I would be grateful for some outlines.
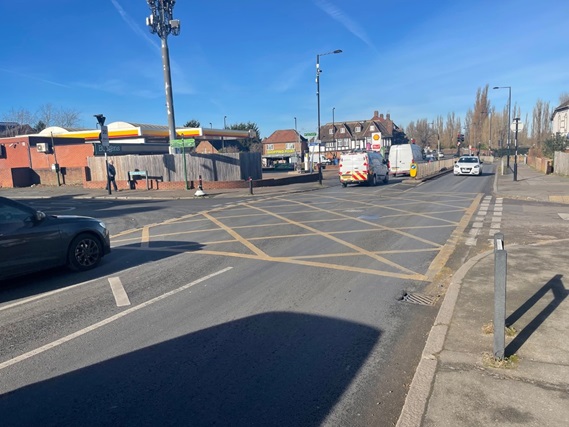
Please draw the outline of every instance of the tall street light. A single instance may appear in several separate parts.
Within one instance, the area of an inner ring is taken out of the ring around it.
[[[317,54],[316,59],[316,77],[317,93],[316,91],[317,98],[318,128],[317,132],[318,148],[318,155],[319,153],[318,163],[322,162],[321,161],[321,154],[320,147],[321,149],[320,140],[320,74],[323,70],[320,70],[320,57],[325,55],[342,53],[341,49],[336,50],[320,54]]]
[[[515,126],[515,151],[514,160],[513,177],[513,181],[517,181],[517,166],[518,146],[518,130],[521,129],[520,124],[520,118],[514,118]]]
[[[171,33],[175,36],[179,35],[180,31],[180,21],[172,18],[173,8],[176,0],[146,0],[151,10],[151,15],[146,18],[146,23],[152,34],[157,33],[161,40],[162,57],[166,99],[166,104],[168,119],[169,136],[170,140],[175,140],[177,137],[175,125],[170,66],[169,53],[167,41],[167,36]]]
[[[507,130],[508,134],[507,141],[507,161],[506,166],[508,171],[509,169],[509,162],[510,150],[511,132],[510,128],[511,114],[511,87],[509,86],[500,87],[496,86],[497,87],[493,87],[493,89],[505,89],[507,88],[509,92],[508,103],[508,125]]]
[[[227,129],[226,122],[227,116],[224,116],[224,130]],[[224,150],[224,137],[222,134],[222,150]]]
[[[302,158],[303,156],[299,135],[297,129],[297,117],[294,117],[295,129],[295,136],[296,140],[295,149],[295,153],[297,157],[297,162],[296,167],[299,172],[301,169]]]
[[[333,121],[332,119],[333,125],[332,131],[333,133],[333,144],[335,152],[337,151],[337,148],[335,134],[335,107],[333,107],[332,110],[332,115]],[[334,156],[336,155],[335,153]]]

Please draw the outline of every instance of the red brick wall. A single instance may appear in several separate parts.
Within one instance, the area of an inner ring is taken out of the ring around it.
[[[38,152],[36,144],[40,142],[51,142],[51,138],[28,136],[10,138],[2,138],[0,144],[5,146],[6,158],[0,158],[0,187],[26,186],[36,183],[32,176],[39,176],[41,184],[57,185],[57,178],[51,167],[56,161],[70,172],[69,179],[72,183],[78,183],[80,175],[82,183],[84,174],[83,168],[87,165],[87,157],[93,156],[93,144],[85,144],[82,139],[74,139],[54,138],[55,152],[50,154]],[[18,182],[14,183],[14,173],[11,169],[30,168],[36,172],[30,172],[30,179],[26,182],[22,171],[18,171]],[[78,167],[79,171],[70,171]],[[43,183],[42,178],[48,181]]]

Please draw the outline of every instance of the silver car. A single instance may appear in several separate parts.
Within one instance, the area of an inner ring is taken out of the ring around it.
[[[478,156],[461,156],[459,160],[455,162],[454,167],[454,176],[463,175],[474,175],[478,176],[482,174],[482,167],[481,162]]]

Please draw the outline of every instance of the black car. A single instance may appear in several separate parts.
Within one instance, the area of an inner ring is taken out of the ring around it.
[[[0,280],[58,266],[67,265],[71,270],[84,271],[93,268],[99,264],[103,256],[110,253],[110,238],[108,230],[103,222],[91,217],[64,215],[48,215],[19,202],[0,196]]]

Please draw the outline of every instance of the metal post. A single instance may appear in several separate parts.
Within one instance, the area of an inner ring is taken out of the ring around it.
[[[316,91],[317,99],[317,124],[318,128],[317,132],[318,150],[318,162],[320,165],[321,159],[321,155],[320,136],[321,138],[320,131],[320,122],[321,124],[320,117],[320,79],[319,77],[321,72],[320,67],[319,61],[320,57],[325,55],[342,53],[342,50],[336,50],[321,54],[317,54],[316,59],[316,77],[317,93]]]
[[[335,136],[335,108],[334,106],[332,110],[333,126],[332,130],[333,134],[333,144],[335,152],[337,151],[337,148]]]
[[[318,167],[318,172],[319,184],[322,185],[322,178],[323,180],[322,173],[322,166],[319,162]]]
[[[492,126],[493,110],[491,110],[490,113],[489,133],[489,155],[491,150],[492,144],[491,145],[492,138]]]
[[[253,195],[253,182],[252,177],[249,177],[249,190],[251,195]]]
[[[508,101],[508,119],[507,130],[508,134],[507,141],[507,152],[506,167],[508,171],[509,169],[509,160],[510,150],[511,132],[510,128],[511,118],[511,86],[505,87],[500,87],[496,86],[492,88],[494,89],[498,89],[507,88],[509,92]]]
[[[227,116],[224,116],[224,131],[227,127],[226,124],[226,120]],[[224,150],[224,137],[222,134],[222,150]]]
[[[320,72],[319,59],[321,55],[317,54],[316,61],[316,69],[317,101],[317,112],[318,116],[317,121],[317,132],[318,154],[318,163],[320,163],[320,147],[321,141],[320,128],[321,124],[320,117],[320,80],[319,76],[321,71]]]
[[[53,132],[51,132],[51,139],[53,154],[54,154],[55,170],[57,178],[58,187],[61,186],[60,177],[60,169],[57,160],[56,153],[56,149],[53,137]]]
[[[108,194],[110,195],[112,194],[111,187],[111,181],[109,173],[108,152],[105,149],[105,162],[106,170],[107,182]]]
[[[515,144],[514,165],[514,174],[513,181],[517,181],[517,162],[518,142],[518,127],[520,119],[521,118],[516,118],[514,119],[515,123]]]
[[[185,145],[184,140],[182,135],[182,146],[183,162],[184,170],[185,186],[186,190],[189,190],[190,188],[188,181],[187,172],[186,153],[185,152]]]
[[[177,136],[175,127],[174,110],[171,77],[169,55],[169,51],[167,43],[167,38],[170,33],[176,36],[180,31],[180,21],[172,19],[173,9],[175,0],[146,0],[151,10],[151,15],[146,18],[146,23],[152,33],[157,33],[161,40],[161,46],[166,99],[166,104],[168,119],[169,136],[170,140],[175,140]]]
[[[495,358],[504,359],[505,343],[506,295],[507,265],[507,253],[504,247],[504,236],[501,232],[494,235],[494,260],[495,264],[494,273],[495,278],[494,291],[494,341],[493,352]]]

